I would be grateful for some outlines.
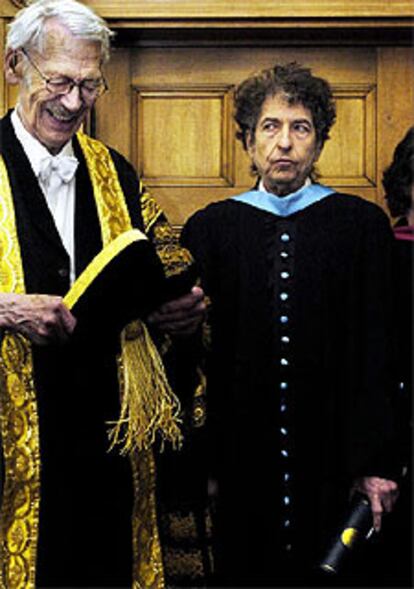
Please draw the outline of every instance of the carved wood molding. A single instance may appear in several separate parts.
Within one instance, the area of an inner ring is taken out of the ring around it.
[[[324,0],[256,0],[252,2],[248,0],[207,0],[202,3],[197,0],[141,0],[82,0],[109,21],[110,26],[120,29],[125,28],[137,29],[160,26],[164,28],[200,27],[237,29],[244,27],[254,28],[289,27],[336,28],[340,26],[347,28],[397,28],[408,29],[413,26],[414,12],[414,2],[410,0],[334,0],[328,2]],[[0,17],[7,18],[13,17],[17,10],[27,5],[30,0],[0,0]]]
[[[297,19],[302,18],[380,18],[414,17],[414,8],[412,0],[359,0],[298,0],[256,0],[252,2],[248,0],[207,0],[201,3],[197,0],[141,0],[137,2],[133,0],[87,0],[86,2],[104,16],[112,18],[143,18],[172,19],[176,18],[192,20],[226,18],[230,19],[263,18],[280,18],[293,17]]]

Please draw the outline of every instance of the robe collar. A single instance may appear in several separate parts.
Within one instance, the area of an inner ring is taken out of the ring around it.
[[[260,190],[254,190],[232,197],[233,200],[244,203],[278,216],[287,217],[297,212],[302,210],[334,193],[332,188],[319,184],[306,184],[301,188],[295,192],[283,197],[279,197],[266,191]]]

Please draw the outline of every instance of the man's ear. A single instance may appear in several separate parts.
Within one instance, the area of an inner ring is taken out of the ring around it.
[[[4,71],[6,80],[8,84],[15,85],[21,81],[22,77],[22,56],[21,52],[15,50],[9,49],[6,53],[4,63]]]

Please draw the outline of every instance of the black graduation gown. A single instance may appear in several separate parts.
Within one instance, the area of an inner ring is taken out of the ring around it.
[[[130,464],[128,457],[120,457],[116,450],[108,453],[107,422],[119,417],[119,393],[115,355],[118,350],[117,324],[110,330],[107,315],[91,339],[75,335],[67,345],[39,347],[33,346],[34,375],[38,401],[41,459],[41,494],[37,578],[37,586],[73,587],[77,586],[130,587],[132,582],[131,516],[133,490]],[[69,261],[40,188],[22,148],[15,136],[8,114],[0,123],[1,153],[6,163],[13,196],[27,292],[63,295],[69,290]],[[76,176],[75,236],[76,276],[80,273],[102,248],[101,233],[92,189],[83,155],[75,138],[74,143],[75,155],[80,161]],[[111,150],[134,226],[142,230],[138,180],[131,166],[117,153]],[[138,269],[130,274],[131,289],[135,292],[146,287]],[[145,280],[159,285],[160,268],[155,268],[153,276],[146,276]],[[114,306],[123,304],[122,298],[115,296]],[[139,309],[139,314],[148,311],[143,304]],[[155,296],[152,304],[158,304]]]
[[[278,586],[307,583],[307,573],[316,565],[346,509],[351,481],[358,475],[392,476],[387,448],[392,432],[388,394],[391,390],[390,261],[392,237],[387,218],[378,207],[351,195],[334,194],[285,219],[232,200],[213,204],[193,216],[184,227],[182,241],[196,259],[205,289],[211,300],[211,351],[209,359],[207,393],[209,416],[210,473],[218,482],[216,523],[218,584],[233,586]]]

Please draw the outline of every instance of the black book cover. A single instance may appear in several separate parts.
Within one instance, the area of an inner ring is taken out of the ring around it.
[[[179,274],[166,279],[162,264],[153,246],[139,230],[133,229],[121,234],[100,251],[76,280],[64,298],[64,302],[78,320],[76,330],[85,333],[119,333],[131,320],[144,318],[163,303],[189,292],[195,281],[195,271],[193,265]]]

